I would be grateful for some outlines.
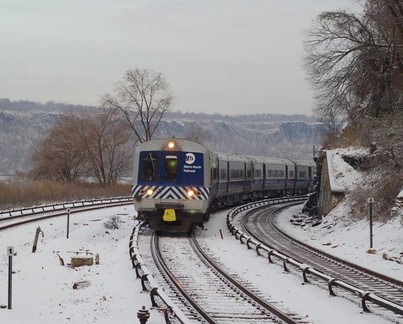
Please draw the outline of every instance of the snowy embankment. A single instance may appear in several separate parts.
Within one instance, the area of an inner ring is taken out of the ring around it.
[[[368,210],[366,215],[355,215],[351,208],[350,193],[368,186],[364,173],[357,171],[343,159],[343,156],[361,157],[370,154],[366,148],[350,148],[328,151],[329,181],[333,187],[345,193],[344,199],[327,215],[323,219],[322,224],[314,227],[307,225],[301,228],[291,227],[287,223],[285,227],[289,233],[298,237],[303,241],[334,255],[360,265],[389,275],[403,281],[403,207],[399,210],[395,208],[395,216],[389,221],[385,223],[377,222],[376,208],[373,210],[372,243],[372,249],[370,242],[369,206],[365,206],[360,210]],[[286,216],[283,221],[287,222],[289,220]],[[403,190],[397,198],[403,195]],[[296,209],[295,214],[300,213]]]

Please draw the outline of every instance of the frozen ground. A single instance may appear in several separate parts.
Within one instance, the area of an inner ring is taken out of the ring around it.
[[[131,266],[128,253],[129,236],[135,223],[133,219],[134,209],[129,206],[82,214],[72,214],[69,239],[66,238],[66,218],[54,219],[40,224],[45,236],[40,238],[37,251],[32,254],[32,245],[37,225],[27,225],[0,233],[0,304],[7,305],[8,265],[6,246],[13,246],[17,254],[13,259],[13,286],[12,309],[0,309],[1,323],[26,324],[63,323],[138,323],[137,312],[143,305],[149,309],[151,304],[148,293],[141,292],[141,284]],[[314,323],[387,323],[383,318],[362,312],[358,305],[338,297],[330,297],[326,291],[312,285],[302,285],[302,278],[283,273],[281,266],[270,264],[263,258],[257,257],[255,252],[248,250],[230,235],[226,228],[225,213],[218,213],[213,217],[204,230],[197,232],[201,237],[201,245],[215,253],[225,266],[246,279],[263,291],[273,300],[300,314],[305,314],[307,321]],[[296,234],[328,250],[353,261],[384,271],[402,280],[403,266],[395,262],[384,260],[382,254],[397,255],[403,251],[402,238],[402,227],[395,223],[374,227],[376,254],[367,254],[367,224],[363,222],[346,227],[336,220],[330,221],[333,225],[329,228],[301,229],[290,227],[289,218],[295,210],[281,216],[283,225]],[[67,264],[75,252],[87,252],[100,255],[100,264],[72,269],[60,264],[58,254]],[[118,230],[105,229],[104,222],[114,215],[119,215],[123,222]],[[151,316],[147,324],[159,324],[164,322],[161,313],[157,310],[151,310]],[[73,289],[73,284],[81,282],[81,289]],[[220,238],[219,229],[224,233],[224,239]]]

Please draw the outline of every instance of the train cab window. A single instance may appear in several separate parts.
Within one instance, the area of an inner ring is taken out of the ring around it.
[[[146,181],[155,181],[157,177],[158,163],[158,159],[156,154],[150,153],[143,153],[141,157],[141,180]]]
[[[175,181],[177,180],[178,172],[178,157],[175,155],[168,155],[165,157],[164,166],[164,180],[169,181]]]

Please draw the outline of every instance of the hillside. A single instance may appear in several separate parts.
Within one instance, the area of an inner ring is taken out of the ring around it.
[[[205,140],[204,144],[212,150],[216,151],[269,156],[294,159],[301,159],[312,160],[314,145],[318,145],[320,124],[316,123],[313,118],[302,115],[287,115],[271,114],[227,116],[216,114],[203,114],[171,112],[164,118],[155,137],[184,137],[197,127],[203,130]],[[51,126],[63,112],[67,108],[81,109],[88,108],[83,106],[69,106],[65,104],[51,102],[44,104],[25,101],[12,102],[7,99],[0,99],[0,175],[12,175],[30,167],[29,156],[35,143],[40,139],[46,129]]]

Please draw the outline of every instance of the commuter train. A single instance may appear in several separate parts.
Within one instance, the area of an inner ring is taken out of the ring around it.
[[[316,169],[316,164],[312,161],[293,161],[285,159],[212,152],[204,146],[190,140],[172,138],[151,140],[140,144],[135,148],[132,194],[134,203],[139,219],[145,220],[153,230],[164,231],[187,232],[193,230],[196,225],[201,226],[210,219],[210,213],[221,207],[234,205],[259,199],[288,195],[305,194],[313,190],[313,179]]]

